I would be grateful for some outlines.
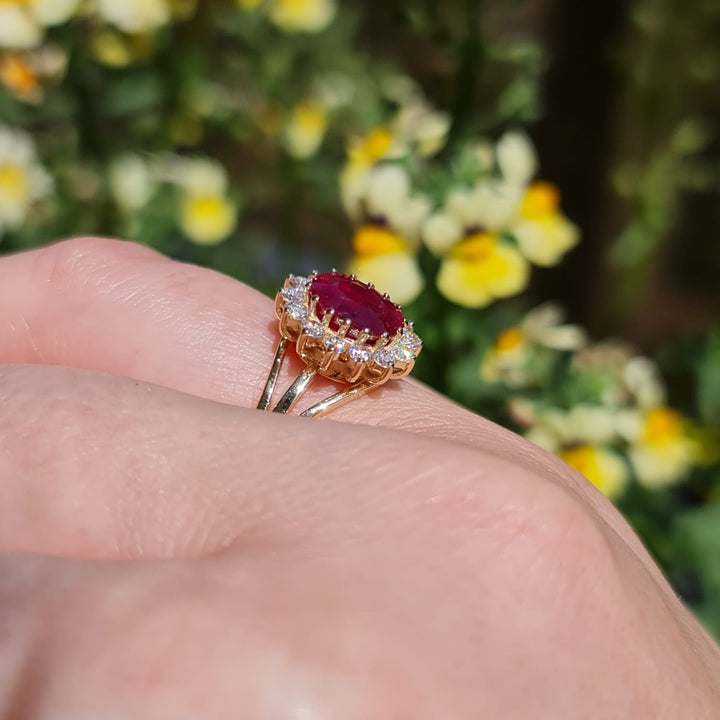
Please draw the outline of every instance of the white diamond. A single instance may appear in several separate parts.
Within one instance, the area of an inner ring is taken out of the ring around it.
[[[349,349],[349,354],[350,358],[354,361],[363,363],[368,362],[371,358],[371,351],[367,347],[360,345],[354,345]]]
[[[395,343],[391,348],[394,358],[400,361],[407,362],[414,360],[415,356],[412,351],[405,346],[399,343]]]
[[[401,345],[405,348],[412,351],[417,350],[422,346],[422,340],[413,332],[409,330],[405,330],[402,335],[399,341]]]
[[[373,354],[373,359],[375,363],[381,367],[385,368],[393,365],[395,358],[394,354],[389,348],[384,348],[377,351]]]
[[[308,278],[301,276],[293,276],[290,282],[290,286],[300,286],[304,288],[309,282]]]
[[[303,328],[304,332],[309,336],[315,338],[320,338],[323,334],[323,326],[319,323],[314,322],[304,323]]]
[[[327,335],[323,340],[323,344],[327,350],[337,353],[342,353],[345,348],[345,340],[335,337],[331,335]]]
[[[305,301],[305,288],[302,286],[292,286],[281,289],[281,296],[286,303],[301,304]]]
[[[304,320],[306,317],[308,312],[306,307],[302,305],[298,304],[291,304],[286,305],[286,311],[289,316],[294,319],[299,320]]]

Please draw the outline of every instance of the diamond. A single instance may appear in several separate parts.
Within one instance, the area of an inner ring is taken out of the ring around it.
[[[391,350],[395,359],[400,361],[407,362],[411,361],[415,359],[413,352],[404,345],[399,343],[395,343],[391,348]]]
[[[372,354],[369,348],[365,346],[359,345],[353,345],[349,351],[349,355],[352,360],[358,362],[365,363],[370,361]]]
[[[304,320],[307,316],[307,308],[303,305],[298,304],[290,303],[285,308],[287,314],[292,318],[298,320]]]
[[[422,346],[422,341],[412,330],[405,329],[399,341],[400,344],[405,348],[412,351],[417,350]]]
[[[377,351],[373,354],[373,359],[375,363],[381,367],[386,368],[391,366],[394,362],[395,358],[394,354],[390,348],[384,348]]]
[[[312,322],[308,322],[303,325],[303,331],[309,336],[313,338],[318,338],[322,337],[323,333],[323,328],[320,323]]]
[[[306,290],[304,286],[289,286],[291,287],[283,288],[280,292],[281,296],[286,303],[300,304],[304,303]]]
[[[323,340],[323,344],[327,350],[331,351],[339,354],[343,352],[346,346],[346,344],[344,340],[331,335],[327,335]]]
[[[290,286],[300,286],[304,288],[309,282],[308,278],[301,276],[293,276],[290,280]]]
[[[349,331],[361,332],[368,330],[370,340],[376,340],[385,333],[393,337],[403,325],[404,318],[401,310],[389,300],[372,287],[348,276],[335,272],[321,274],[315,277],[310,286],[311,295],[318,295],[317,311],[320,317],[330,308],[334,308],[335,312],[330,324],[330,329],[338,331],[341,321],[350,320]]]

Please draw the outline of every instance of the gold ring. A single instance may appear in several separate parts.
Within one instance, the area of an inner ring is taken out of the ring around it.
[[[414,331],[412,323],[406,320],[400,307],[392,302],[387,294],[380,294],[371,283],[363,283],[355,277],[333,271],[320,274],[314,272],[308,277],[289,275],[276,296],[275,307],[281,336],[267,381],[257,407],[262,410],[269,410],[279,374],[289,343],[294,343],[297,353],[307,365],[274,406],[273,411],[287,414],[317,374],[348,385],[345,389],[308,408],[300,415],[308,417],[320,416],[368,392],[390,380],[403,377],[411,371],[423,343]]]

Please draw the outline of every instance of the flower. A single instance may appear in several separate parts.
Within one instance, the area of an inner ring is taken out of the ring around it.
[[[66,73],[68,58],[63,49],[54,45],[45,45],[37,49],[29,51],[0,53],[0,82],[7,87],[14,96],[23,102],[32,103],[39,103],[43,97],[43,81],[59,81]]]
[[[270,0],[269,11],[270,20],[283,31],[289,33],[299,32],[316,33],[325,29],[333,20],[337,11],[336,0]]]
[[[683,479],[697,459],[697,447],[689,432],[686,420],[675,410],[666,406],[659,406],[648,411],[631,435],[630,458],[639,482],[643,485],[654,488],[667,486]]]
[[[123,210],[130,211],[138,210],[145,206],[154,191],[154,183],[149,166],[142,157],[135,154],[128,153],[117,157],[112,163],[109,170],[108,179],[111,192],[116,202]]]
[[[0,125],[0,237],[7,231],[20,227],[25,221],[34,202],[49,195],[52,189],[52,180],[37,158],[35,147],[29,135],[22,131]]]
[[[497,180],[478,180],[474,186],[451,191],[442,210],[429,218],[423,227],[423,237],[426,245],[434,253],[443,257],[436,282],[439,290],[448,299],[466,307],[477,308],[487,305],[495,299],[517,294],[525,288],[529,279],[529,265],[515,247],[503,238],[503,231],[507,226],[517,206],[520,192],[519,187]]]
[[[560,453],[561,459],[579,472],[609,498],[614,500],[620,497],[628,485],[629,475],[627,465],[617,453],[605,447],[587,444],[567,449]]]
[[[423,280],[416,257],[420,226],[429,209],[429,203],[423,196],[412,196],[410,180],[406,171],[397,164],[381,164],[365,174],[362,189],[353,197],[348,199],[346,210],[357,226],[353,237],[354,255],[349,264],[349,271],[366,281],[373,282],[381,291],[386,292],[398,303],[410,302],[422,291]]]
[[[487,382],[501,382],[507,385],[518,387],[526,384],[529,378],[528,367],[532,354],[540,349],[555,351],[568,351],[577,350],[586,343],[586,335],[579,326],[562,323],[563,313],[560,307],[552,303],[546,303],[528,313],[520,324],[509,328],[502,332],[485,355],[481,364],[480,375]]]
[[[311,99],[300,102],[293,108],[285,125],[283,137],[285,147],[292,156],[302,160],[315,155],[323,140],[328,124],[328,114],[326,108],[320,103]]]
[[[0,82],[12,92],[15,97],[24,102],[33,103],[41,102],[42,97],[42,91],[37,72],[30,59],[19,54],[7,53],[0,56]]]
[[[43,41],[45,28],[63,23],[71,17],[78,7],[80,0],[0,0],[0,47],[15,49],[26,49],[36,47]]]
[[[98,15],[106,22],[129,34],[137,34],[151,32],[168,23],[171,16],[171,10],[167,0],[96,0],[96,7]]]
[[[521,251],[527,259],[536,265],[545,267],[557,264],[564,254],[579,242],[579,232],[576,226],[563,215],[559,208],[560,196],[556,187],[549,183],[540,181],[531,184],[526,191],[519,209],[518,217],[509,231],[515,236]]]
[[[178,185],[181,190],[179,223],[182,231],[191,241],[201,245],[211,245],[216,244],[227,238],[234,229],[237,218],[237,206],[227,197],[228,179],[225,169],[217,162],[208,158],[176,158],[168,164],[168,179]]]

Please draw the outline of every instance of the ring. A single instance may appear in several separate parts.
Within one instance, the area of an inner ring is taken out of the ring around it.
[[[354,277],[333,271],[320,274],[314,272],[308,277],[289,275],[276,296],[275,307],[281,335],[269,375],[257,408],[263,410],[269,409],[279,374],[289,343],[294,343],[296,351],[307,365],[274,406],[273,411],[287,414],[317,374],[349,386],[306,410],[300,414],[306,417],[322,416],[331,410],[367,393],[390,380],[403,377],[411,371],[423,343],[414,331],[412,323],[406,320],[399,305],[393,303],[387,294],[380,294],[371,283],[363,283]]]

